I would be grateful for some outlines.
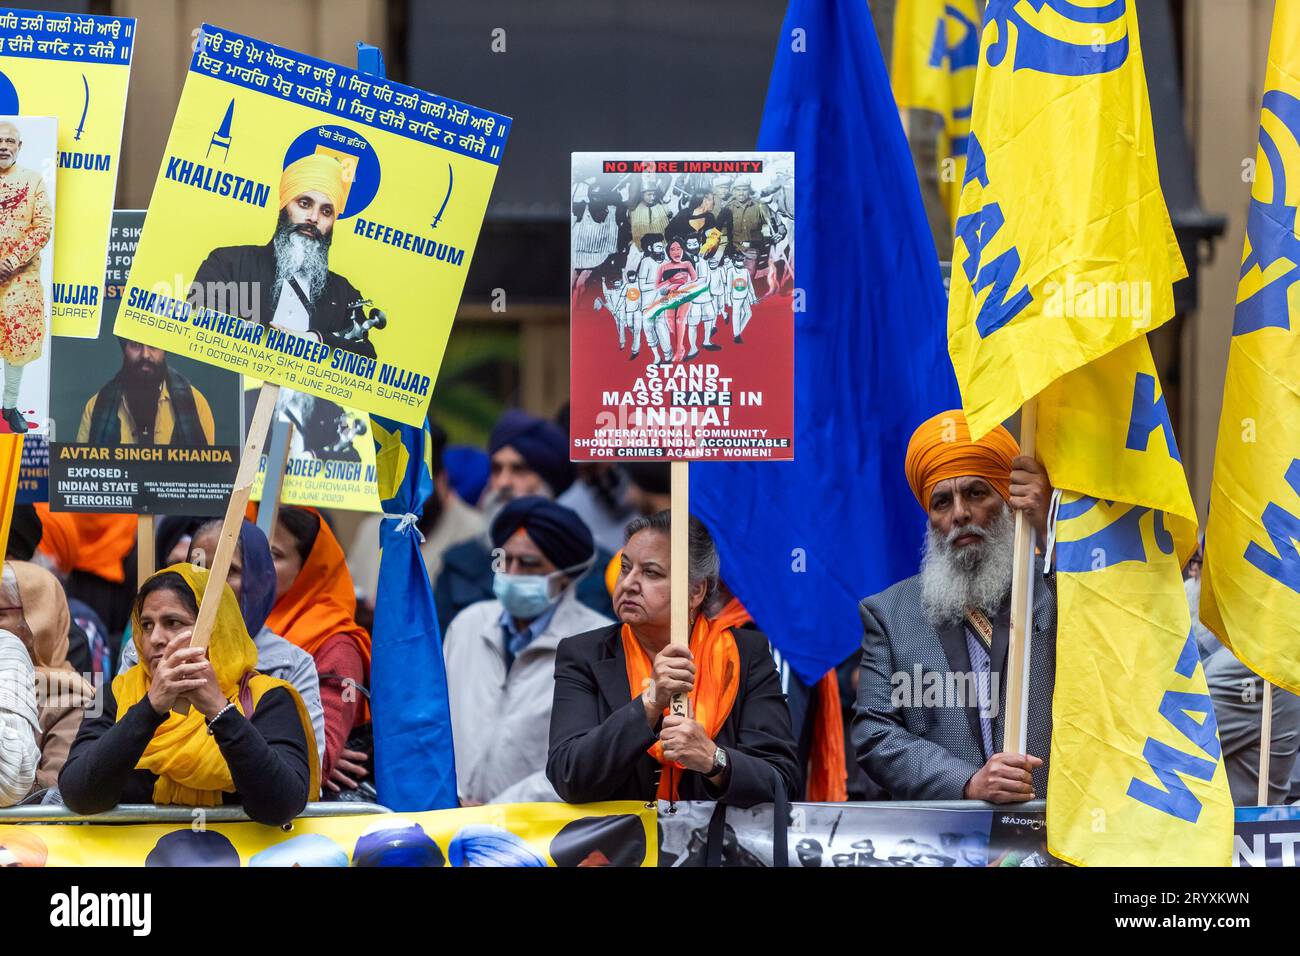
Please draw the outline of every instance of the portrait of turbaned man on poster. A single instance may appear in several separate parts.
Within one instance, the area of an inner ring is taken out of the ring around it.
[[[336,220],[344,208],[355,171],[355,160],[345,155],[317,151],[291,162],[284,170],[279,183],[279,211],[268,243],[214,248],[197,269],[188,297],[194,307],[205,307],[372,359],[377,357],[371,334],[387,326],[387,316],[346,277],[330,269],[330,254]]]

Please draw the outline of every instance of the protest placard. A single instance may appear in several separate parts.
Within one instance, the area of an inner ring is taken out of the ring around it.
[[[105,322],[97,339],[60,337],[54,340],[51,400],[54,426],[50,465],[50,504],[53,511],[221,516],[232,485],[242,442],[242,390],[238,374],[115,336],[111,329],[145,215],[143,211],[119,211],[114,214],[110,256],[106,268]]]
[[[46,437],[30,433],[23,441],[20,469],[16,495],[16,504],[33,504],[39,502],[48,502],[49,447]]]
[[[92,337],[98,333],[103,301],[103,275],[100,265],[105,259],[116,185],[135,26],[134,18],[20,10],[0,8],[0,114],[55,117],[58,122],[57,155],[51,154],[51,169],[57,164],[57,184],[64,211],[55,240],[46,253],[54,264],[51,318],[53,334]]]
[[[56,192],[57,121],[52,117],[0,115],[0,364],[3,370],[0,406],[0,433],[45,434],[48,428],[50,362],[49,358],[50,318],[53,292]]]
[[[150,204],[150,214],[115,326],[120,335],[349,406],[415,424],[423,419],[509,128],[508,118],[206,24],[200,33]]]
[[[574,153],[572,158],[571,385],[571,458],[584,461],[651,460],[787,460],[793,458],[793,163],[793,153]]]
[[[310,394],[283,388],[276,406],[276,417],[293,425],[279,498],[279,504],[377,512],[380,506],[376,484],[375,449],[368,415]],[[251,500],[261,502],[268,463],[269,450],[264,455],[250,495]],[[260,382],[245,378],[245,420],[250,420]]]

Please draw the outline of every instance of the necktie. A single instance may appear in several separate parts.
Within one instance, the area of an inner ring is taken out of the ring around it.
[[[984,614],[968,611],[965,632],[966,641],[973,671],[977,677],[978,697],[977,705],[984,755],[986,760],[994,754],[991,679],[991,660],[990,653],[992,628]]]

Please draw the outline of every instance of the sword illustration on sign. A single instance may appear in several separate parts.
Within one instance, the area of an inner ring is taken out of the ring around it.
[[[82,74],[84,94],[83,110],[80,122],[74,134],[74,140],[79,141],[84,130],[88,113],[89,95],[89,91],[88,82],[84,73]]]
[[[448,186],[446,194],[438,211],[431,224],[432,228],[437,228],[440,222],[452,193],[454,177],[451,164],[449,162],[448,167]]]

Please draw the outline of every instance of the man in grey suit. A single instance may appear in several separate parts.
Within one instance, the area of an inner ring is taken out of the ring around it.
[[[1035,575],[1026,755],[1004,752],[1003,722],[1015,511],[1024,511],[1044,542],[1052,488],[1042,464],[1019,454],[1018,444],[1002,426],[972,444],[963,413],[956,409],[936,416],[918,427],[909,444],[906,463],[908,481],[929,518],[920,573],[860,602],[864,633],[859,689],[851,735],[859,763],[895,799],[932,800],[973,799],[1007,804],[1046,795],[1055,660],[1056,603],[1054,576]]]

